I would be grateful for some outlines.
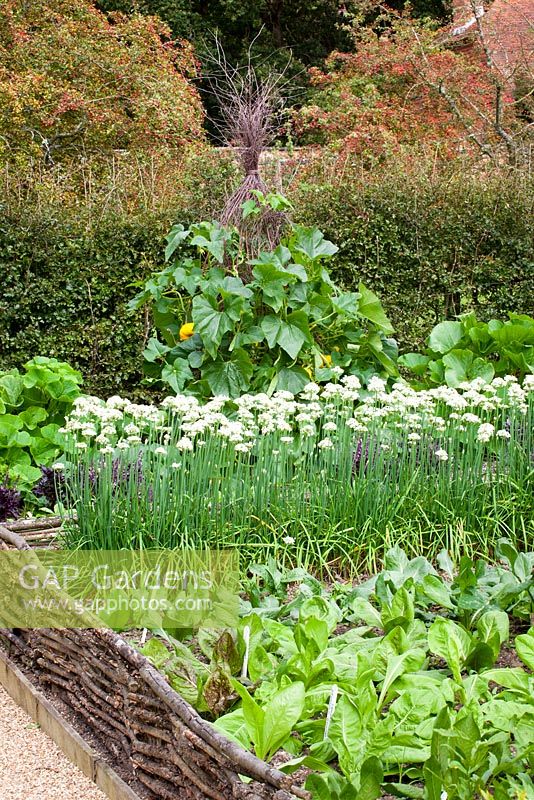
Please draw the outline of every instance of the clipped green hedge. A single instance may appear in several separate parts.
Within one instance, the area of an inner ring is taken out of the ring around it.
[[[114,217],[103,220],[97,227],[87,227],[83,221],[50,216],[33,217],[27,223],[21,216],[0,218],[0,273],[2,277],[2,291],[0,295],[0,369],[21,365],[31,357],[38,354],[65,360],[83,373],[85,391],[105,395],[132,390],[141,380],[144,325],[143,315],[130,316],[125,306],[135,291],[130,285],[133,281],[146,278],[162,261],[163,238],[169,221],[156,218],[130,221]]]
[[[302,219],[321,228],[341,248],[331,268],[335,279],[352,288],[360,279],[380,296],[403,350],[417,348],[437,322],[474,309],[480,319],[501,318],[509,311],[532,314],[534,291],[534,186],[516,178],[485,178],[460,174],[452,178],[411,180],[405,175],[390,175],[372,183],[345,178],[339,185],[303,185],[293,199]]]
[[[333,278],[351,289],[361,280],[381,297],[403,350],[417,349],[436,323],[461,311],[475,309],[480,320],[503,317],[506,311],[531,313],[534,294],[534,192],[512,180],[488,181],[478,177],[436,181],[387,176],[372,183],[346,177],[340,185],[302,185],[291,193],[296,221],[316,225],[341,248],[332,265]],[[120,392],[141,398],[148,391],[138,386],[142,376],[144,336],[150,333],[142,313],[130,316],[125,305],[137,290],[131,283],[144,280],[163,264],[164,236],[172,221],[190,222],[219,207],[224,180],[198,178],[193,195],[182,190],[181,211],[135,214],[105,212],[97,223],[89,221],[83,210],[23,208],[0,212],[0,369],[20,366],[37,354],[67,361],[84,374],[84,390],[104,396]]]

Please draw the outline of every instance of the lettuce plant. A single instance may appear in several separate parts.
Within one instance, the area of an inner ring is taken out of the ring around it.
[[[240,620],[237,633],[199,632],[195,647],[205,655],[203,663],[182,643],[168,638],[167,647],[154,638],[143,649],[157,667],[162,668],[173,686],[211,718],[216,729],[268,762],[280,749],[286,753],[276,763],[288,775],[302,767],[310,771],[305,784],[313,800],[376,800],[385,795],[423,800],[530,799],[534,789],[530,775],[534,762],[532,727],[534,720],[534,628],[511,639],[507,613],[486,606],[467,627],[459,623],[449,581],[421,556],[410,559],[397,545],[387,553],[385,571],[355,588],[343,583],[319,590],[306,573],[280,569],[273,560],[263,569],[256,565],[254,571],[259,590],[273,588],[279,600],[288,599],[288,577],[294,578],[290,601],[277,607],[273,619],[271,604],[256,607]],[[491,668],[504,645],[513,648],[522,666]],[[214,695],[220,699],[216,707],[205,702]],[[438,581],[449,588],[449,592],[437,592]],[[359,612],[369,617],[362,626]],[[221,686],[226,693],[220,705]]]

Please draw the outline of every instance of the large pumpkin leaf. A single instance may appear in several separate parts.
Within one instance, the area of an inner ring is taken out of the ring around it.
[[[273,315],[268,315],[264,317],[261,323],[261,328],[265,335],[268,344],[271,349],[278,345],[293,359],[297,357],[304,344],[311,341],[311,339],[307,325],[306,315],[302,312],[294,312],[288,316],[287,321]]]
[[[361,316],[377,325],[381,329],[383,333],[392,334],[394,329],[384,311],[381,303],[377,295],[365,287],[363,283],[360,283],[358,289],[360,294],[360,298],[358,302],[358,311]]]
[[[254,366],[245,350],[238,348],[233,351],[230,360],[219,359],[205,365],[202,371],[202,377],[206,379],[214,395],[236,397],[248,390]]]
[[[337,252],[339,248],[331,242],[325,238],[323,233],[316,228],[301,226],[295,226],[294,231],[294,237],[292,243],[292,249],[298,253],[303,255],[311,261],[319,259],[331,257]]]
[[[196,332],[201,336],[204,346],[212,358],[216,358],[217,352],[222,340],[224,334],[232,330],[233,326],[233,320],[226,311],[220,311],[216,300],[201,295],[194,297],[192,307],[192,314]]]

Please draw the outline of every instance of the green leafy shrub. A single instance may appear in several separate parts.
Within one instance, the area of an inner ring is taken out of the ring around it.
[[[142,313],[128,315],[126,305],[134,291],[128,288],[132,283],[148,276],[163,265],[164,238],[174,218],[185,222],[212,215],[220,205],[226,182],[232,180],[235,169],[228,159],[212,154],[192,161],[185,171],[180,167],[174,177],[156,172],[159,195],[147,197],[146,183],[129,170],[113,185],[110,177],[98,185],[96,177],[88,201],[73,203],[75,187],[65,196],[60,180],[54,188],[49,175],[31,184],[31,192],[25,202],[16,202],[15,195],[24,194],[24,183],[13,187],[13,192],[0,204],[0,272],[2,279],[0,298],[0,370],[20,367],[37,353],[68,362],[83,374],[85,391],[107,397],[121,391],[141,400],[148,393],[140,386],[143,362],[142,354],[151,322]],[[137,205],[129,203],[133,192],[137,198]],[[38,190],[47,191],[44,199]]]
[[[385,168],[375,167],[372,174],[346,166],[338,179],[340,164],[329,167],[325,158],[324,174],[318,174],[314,167],[307,182],[290,195],[300,223],[318,225],[340,248],[331,265],[333,279],[350,289],[360,279],[381,297],[386,313],[393,323],[401,352],[420,348],[429,330],[440,321],[473,310],[480,320],[499,319],[505,310],[517,313],[532,313],[531,299],[534,295],[534,194],[531,183],[505,175],[490,176],[471,173],[468,165],[460,164],[448,173],[435,174],[418,164],[421,174],[415,174],[413,165],[388,162]]]
[[[409,369],[427,385],[445,384],[454,387],[465,381],[482,378],[489,383],[495,376],[500,377],[510,374],[522,377],[528,373],[534,373],[534,319],[527,315],[509,314],[508,321],[491,320],[487,323],[479,322],[473,312],[461,316],[457,321],[444,321],[435,326],[427,339],[427,347],[423,354],[409,353],[400,357],[399,363]]]
[[[313,378],[319,381],[330,381],[342,370],[365,379],[378,372],[387,377],[396,375],[397,345],[389,336],[394,331],[376,295],[360,283],[357,292],[343,292],[333,284],[325,265],[339,249],[316,228],[292,225],[276,249],[249,260],[243,251],[237,231],[203,221],[187,230],[180,224],[174,226],[168,236],[166,254],[169,266],[151,278],[130,305],[135,310],[150,302],[154,321],[164,341],[152,337],[145,352],[149,376],[169,385],[176,393],[186,389],[200,396],[221,395],[233,397],[250,390],[263,391],[285,390],[297,394]],[[245,283],[241,276],[251,271],[251,280]]]
[[[19,216],[5,215],[0,224],[0,270],[4,279],[0,301],[0,368],[21,367],[35,352],[69,362],[84,375],[88,392],[110,395],[119,389],[134,392],[141,378],[144,321],[141,314],[134,317],[126,313],[127,285],[154,268],[158,262],[158,251],[167,223],[154,218],[140,220],[109,216],[97,226],[89,226],[86,220],[52,212],[31,216],[26,222]]]
[[[40,465],[50,465],[62,451],[63,440],[59,430],[63,424],[75,398],[79,396],[82,376],[67,364],[54,359],[36,357],[24,365],[24,372],[14,369],[0,374],[0,466],[17,484],[18,488],[27,492],[41,476]]]

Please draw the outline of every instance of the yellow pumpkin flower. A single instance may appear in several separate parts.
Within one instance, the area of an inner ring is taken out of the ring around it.
[[[332,364],[332,357],[331,355],[327,355],[321,354],[321,358],[324,366],[329,368]]]
[[[190,338],[194,333],[194,323],[189,322],[182,325],[179,332],[179,337],[182,342]]]

